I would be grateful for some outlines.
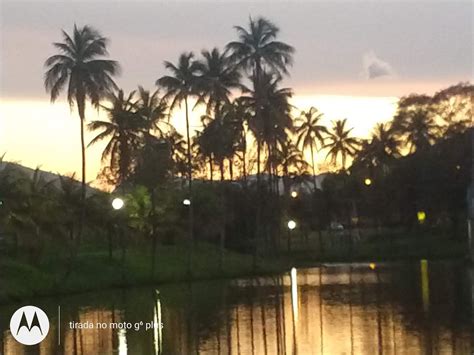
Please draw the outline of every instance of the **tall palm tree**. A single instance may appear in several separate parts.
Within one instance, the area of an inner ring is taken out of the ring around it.
[[[116,184],[120,185],[125,182],[132,172],[133,166],[133,159],[135,151],[140,147],[143,141],[143,137],[148,128],[147,123],[141,115],[137,114],[137,103],[134,97],[136,91],[132,91],[126,98],[123,91],[119,90],[117,94],[110,95],[111,106],[101,106],[108,114],[109,121],[96,120],[89,123],[88,128],[92,131],[100,130],[101,131],[89,144],[89,146],[105,139],[110,139],[102,154],[102,161],[109,159],[111,171],[115,176]]]
[[[347,119],[342,120],[338,120],[333,122],[333,128],[329,131],[327,139],[330,141],[324,145],[323,148],[328,148],[329,150],[326,157],[331,157],[332,162],[335,163],[340,154],[342,162],[342,169],[345,170],[347,157],[355,156],[359,145],[359,141],[355,138],[350,135],[352,128],[348,129],[346,127]]]
[[[246,71],[250,76],[253,86],[255,115],[259,120],[261,103],[265,82],[262,86],[259,82],[264,81],[264,77],[269,78],[265,72],[270,72],[278,76],[289,73],[287,68],[293,63],[293,58],[294,48],[288,44],[276,40],[279,32],[279,28],[271,22],[264,18],[260,17],[255,20],[249,18],[249,28],[246,29],[240,26],[235,26],[238,36],[238,41],[229,42],[226,48],[230,51],[232,59],[236,61],[237,65]],[[257,140],[257,185],[259,185],[260,177],[260,167],[261,141]]]
[[[166,91],[164,98],[171,99],[170,111],[173,111],[177,105],[180,106],[184,101],[185,109],[187,147],[187,162],[189,196],[192,201],[192,150],[190,134],[189,113],[188,99],[197,94],[197,88],[198,80],[197,75],[199,68],[199,64],[194,59],[193,52],[180,54],[177,65],[167,61],[164,64],[166,69],[170,71],[172,75],[167,75],[160,78],[156,81],[156,85],[163,87]],[[192,254],[194,239],[194,221],[193,202],[189,207],[189,232],[188,261],[188,273],[191,274],[192,270]]]
[[[297,125],[296,129],[297,139],[297,146],[301,146],[301,149],[310,148],[312,163],[314,190],[318,189],[317,188],[316,175],[314,150],[317,149],[318,142],[323,147],[325,138],[324,135],[328,133],[328,131],[326,127],[320,124],[323,116],[315,107],[311,107],[308,111],[302,111],[300,116],[296,120]]]
[[[54,46],[60,53],[49,57],[45,63],[46,70],[44,81],[45,88],[50,94],[52,103],[56,100],[63,89],[67,88],[67,99],[71,107],[75,104],[79,114],[80,122],[81,147],[82,157],[82,200],[84,204],[86,189],[86,161],[84,131],[86,101],[89,100],[93,106],[98,107],[101,99],[105,97],[112,89],[116,89],[116,85],[112,77],[120,72],[117,61],[102,59],[108,55],[107,48],[108,40],[92,27],[86,26],[79,28],[75,25],[71,36],[62,30],[63,42],[54,42]]]
[[[194,54],[190,52],[181,54],[176,65],[166,60],[164,64],[166,69],[170,71],[172,75],[167,75],[160,78],[156,81],[156,85],[163,87],[166,91],[164,98],[172,100],[169,109],[172,111],[184,102],[185,108],[187,143],[188,173],[188,179],[190,191],[192,191],[192,158],[190,132],[188,99],[197,94],[197,74],[200,66],[198,64],[194,59]]]

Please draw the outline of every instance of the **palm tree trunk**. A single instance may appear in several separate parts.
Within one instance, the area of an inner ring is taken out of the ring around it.
[[[261,152],[261,144],[257,137],[257,189],[259,189],[260,185],[260,170]]]
[[[81,150],[82,166],[81,197],[81,210],[78,231],[76,244],[79,244],[81,240],[85,221],[85,209],[86,187],[86,150],[84,133],[85,111],[85,95],[81,93],[81,91],[79,88],[79,92],[76,96],[76,102],[80,119],[80,128]],[[77,251],[75,250],[72,252],[74,253]]]
[[[317,190],[317,186],[316,173],[315,164],[314,155],[313,144],[311,143],[310,147],[312,163],[313,176],[314,190],[315,191]]]
[[[188,268],[187,272],[190,277],[192,274],[192,255],[194,247],[194,235],[193,231],[194,217],[193,208],[194,202],[192,196],[192,165],[191,148],[190,133],[189,116],[188,101],[186,96],[185,99],[185,105],[186,123],[187,145],[188,169],[188,176],[189,198],[191,202],[189,206],[189,219],[188,232],[189,236],[188,247]]]
[[[213,164],[212,157],[210,154],[209,159],[209,167],[210,181],[212,184],[213,180]]]
[[[225,176],[224,165],[224,161],[223,159],[219,162],[219,166],[221,178],[221,182],[224,181],[225,177],[224,174]]]
[[[229,165],[229,169],[230,181],[233,181],[233,160],[234,159],[230,158],[228,160]]]
[[[242,155],[243,159],[242,160],[243,172],[242,170],[244,183],[246,186],[247,182],[247,178],[246,161],[246,144],[244,141],[244,145]],[[244,134],[244,138],[242,139],[246,139]]]

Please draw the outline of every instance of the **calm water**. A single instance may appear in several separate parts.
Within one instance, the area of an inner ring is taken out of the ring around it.
[[[1,348],[4,354],[194,354],[371,354],[472,354],[474,350],[472,299],[473,295],[473,270],[450,263],[429,263],[427,272],[424,277],[418,262],[408,264],[377,264],[373,270],[368,264],[349,264],[329,265],[319,268],[298,269],[273,277],[207,282],[95,293],[59,299],[46,299],[36,304],[48,313],[51,324],[49,335],[39,346],[23,347],[13,339],[8,329],[10,316],[21,304],[0,307]],[[149,330],[70,329],[70,321],[98,323],[141,322],[163,323],[163,327]],[[58,323],[58,305],[61,305],[61,319]]]

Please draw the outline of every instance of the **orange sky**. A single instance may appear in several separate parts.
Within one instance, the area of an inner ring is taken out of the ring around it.
[[[71,112],[69,106],[64,102],[59,102],[52,104],[47,101],[15,101],[0,102],[0,153],[6,153],[6,160],[19,162],[32,168],[39,166],[45,170],[64,174],[75,172],[79,177],[80,167],[80,151],[79,120],[75,111]],[[376,122],[386,121],[393,115],[397,99],[393,97],[358,97],[327,95],[321,96],[296,96],[291,103],[301,109],[307,109],[311,106],[315,106],[325,114],[325,121],[329,126],[332,119],[348,118],[349,127],[354,127],[354,134],[361,137],[367,135]],[[106,142],[87,148],[87,178],[90,182],[95,179],[101,164],[101,154]],[[172,117],[172,123],[184,135],[184,113],[178,109]],[[192,113],[192,131],[201,129],[199,117],[203,110],[199,108]],[[101,111],[98,115],[96,110],[89,110],[87,116],[89,120],[105,115]],[[87,143],[94,137],[94,133],[88,131],[86,138]]]

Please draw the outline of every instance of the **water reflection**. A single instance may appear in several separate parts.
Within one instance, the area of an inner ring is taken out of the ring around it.
[[[51,329],[45,341],[37,347],[22,347],[10,336],[7,320],[0,316],[0,328],[2,332],[0,353],[9,354],[188,354],[196,353],[211,354],[472,354],[472,311],[473,271],[455,263],[407,264],[345,264],[306,269],[293,269],[279,276],[167,286],[156,290],[144,289],[88,294],[60,300],[45,300],[41,306],[50,317]],[[97,323],[124,322],[153,322],[153,328],[136,332],[132,329],[70,329],[69,321]],[[58,338],[56,308],[59,301],[63,307],[61,322],[61,339]],[[19,305],[0,307],[0,315],[11,314]]]

